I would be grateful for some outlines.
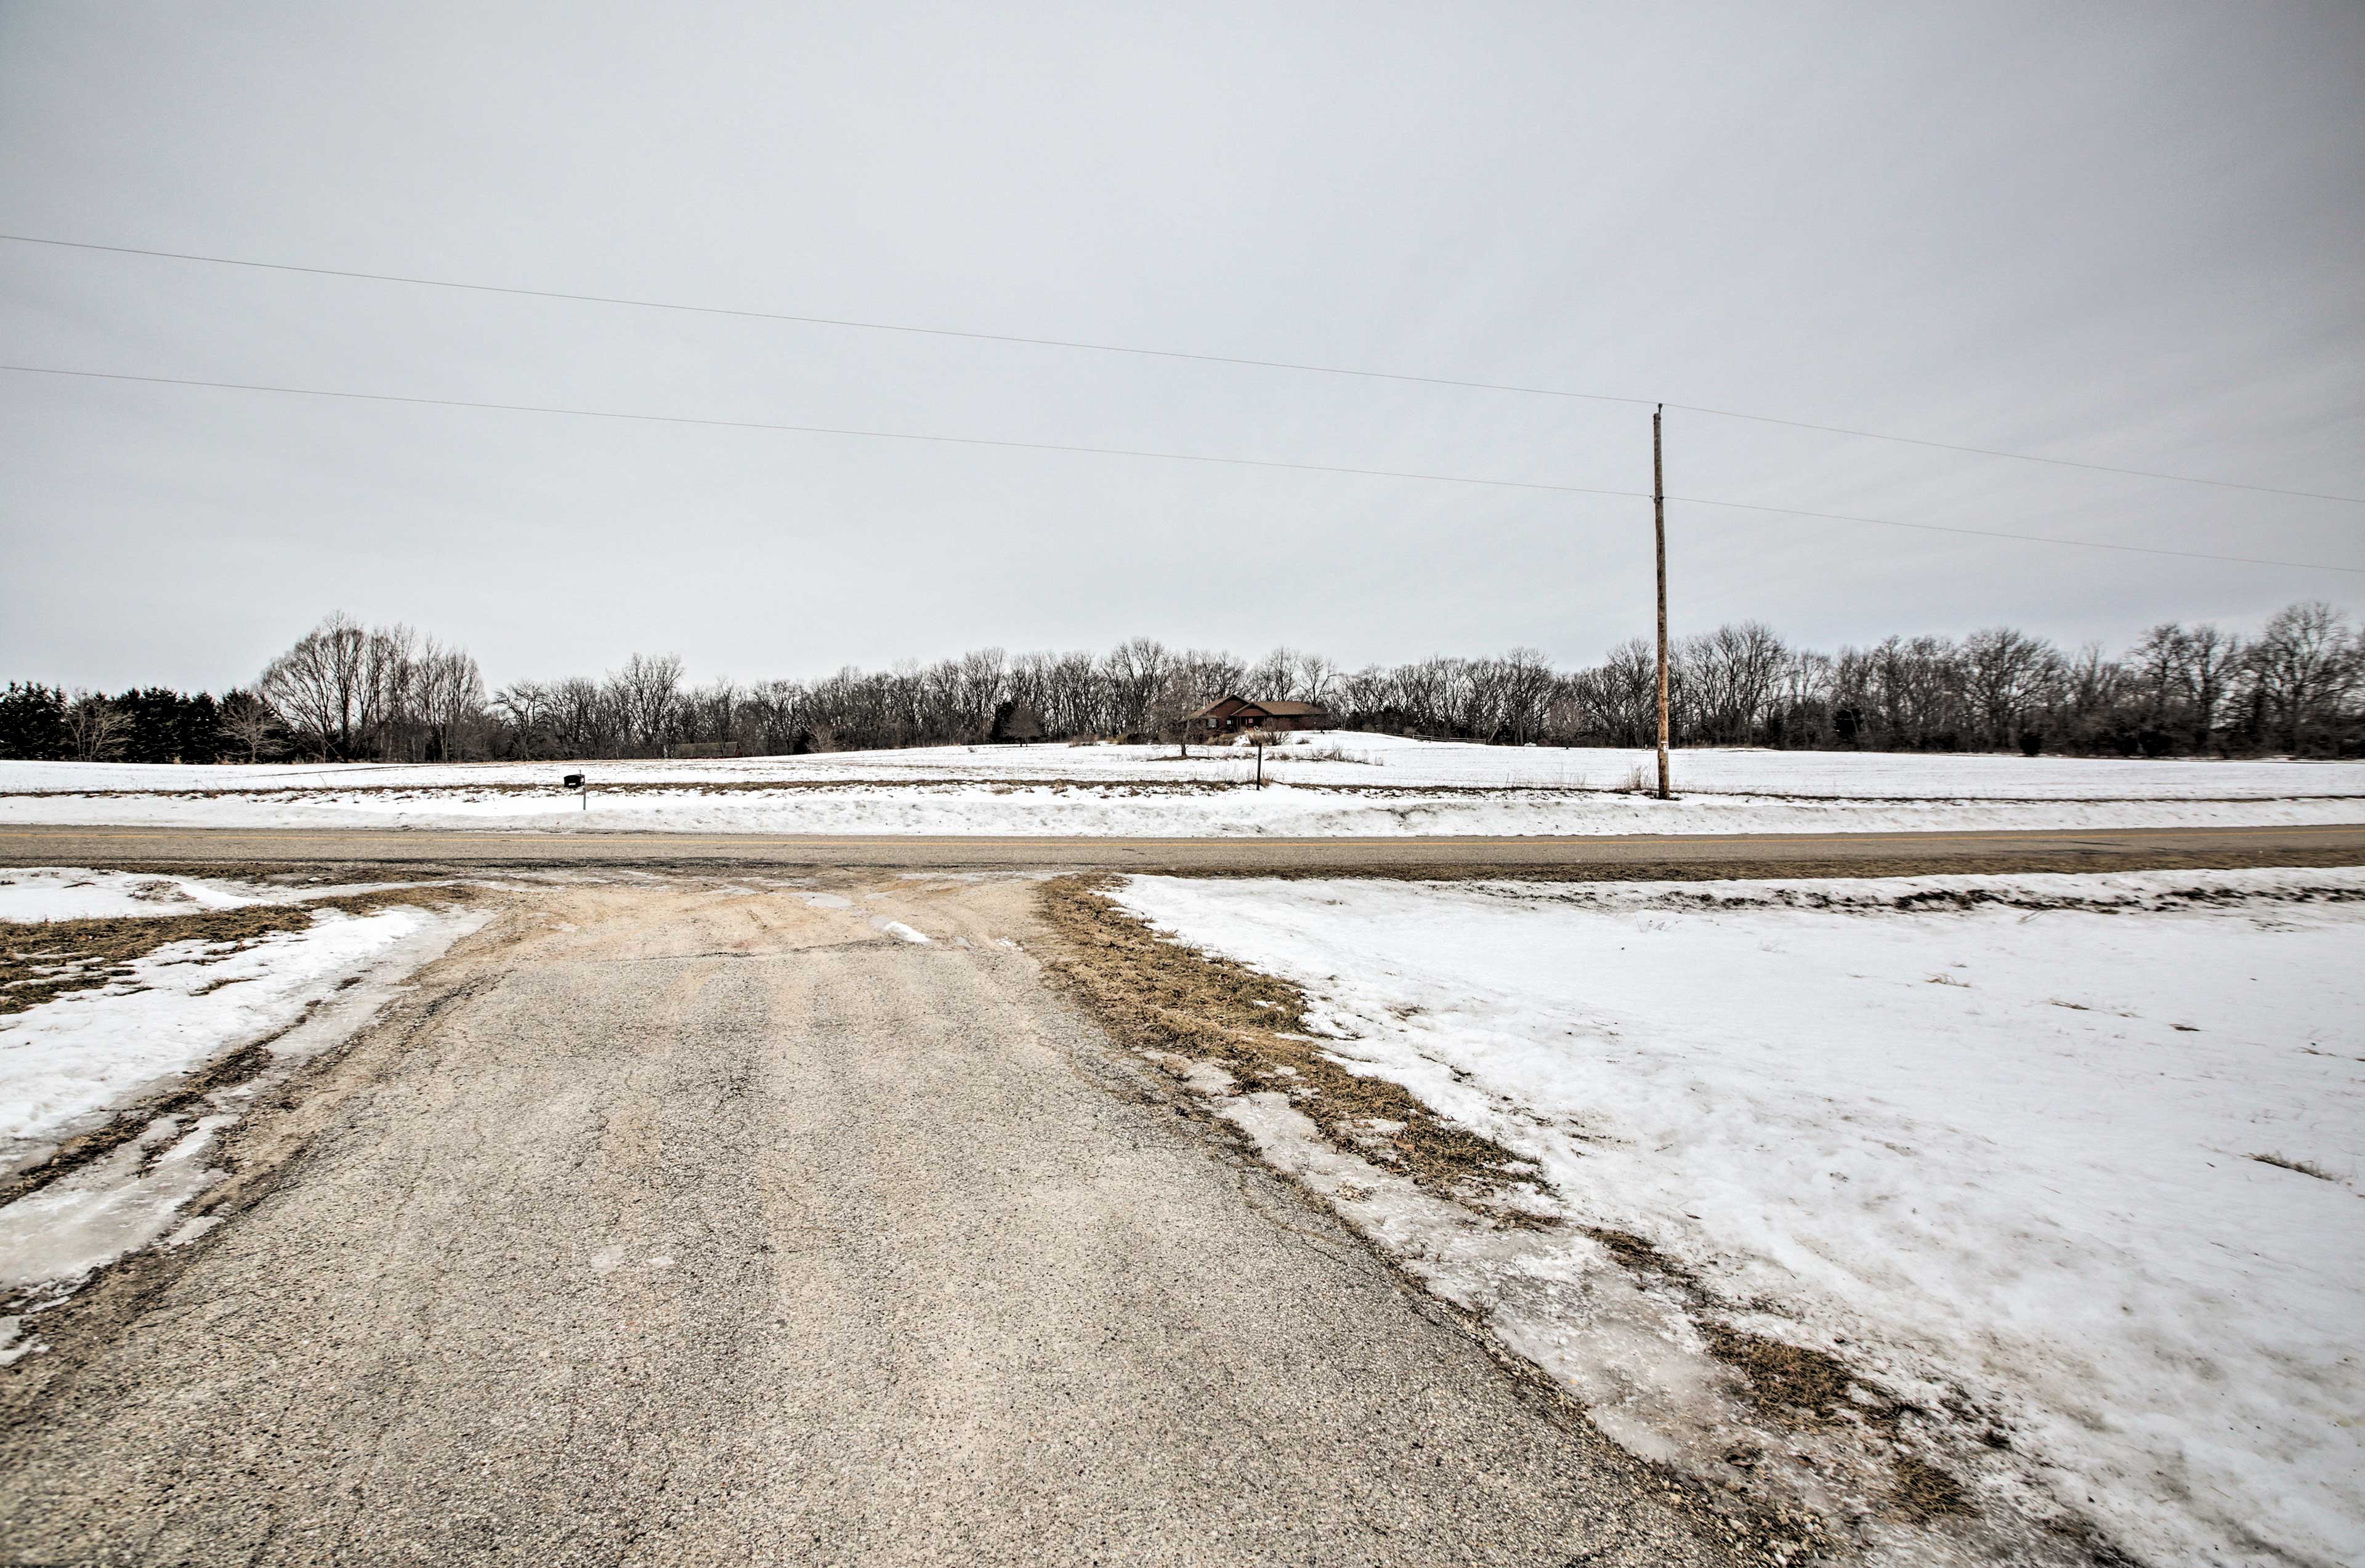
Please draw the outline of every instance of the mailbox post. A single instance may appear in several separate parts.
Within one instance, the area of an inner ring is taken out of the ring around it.
[[[564,775],[562,781],[562,789],[577,792],[581,796],[581,810],[588,813],[588,783],[584,774],[578,772]]]

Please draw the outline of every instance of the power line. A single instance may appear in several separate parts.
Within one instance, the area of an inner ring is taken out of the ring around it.
[[[1536,482],[1100,446],[582,409],[578,408],[454,399],[0,364],[1,372],[347,400],[740,430],[811,434],[1227,465],[1630,498],[1648,498],[1648,493]]]
[[[850,437],[863,439],[1118,457],[1429,482],[1552,493],[1650,499],[1648,492],[1465,476],[1088,445],[747,420],[434,398],[1,364],[0,372],[48,376],[342,400],[723,429]],[[1687,504],[2023,542],[2239,564],[2365,575],[2365,567],[2260,558],[1914,522],[1672,495],[1666,498]]]
[[[1317,364],[1095,342],[712,306],[303,265],[0,233],[0,241],[36,245],[470,292],[733,318],[1108,353],[1643,406],[1649,399]]]
[[[1107,343],[701,305],[333,268],[13,234],[0,234],[0,241],[29,245],[502,296],[1068,350],[1645,407],[1660,400],[1568,389]],[[1969,454],[2148,479],[2364,506],[2363,498],[2144,469],[1878,432],[1765,415],[1670,402],[1664,406],[1710,417],[1766,424]]]
[[[1912,445],[1931,449],[2146,478],[2179,482],[2251,492],[2363,505],[2365,498],[2085,462],[1850,429],[1799,420],[1669,402],[1667,407],[1709,416]]]
[[[1818,511],[1741,502],[1669,495],[1670,501],[1723,509],[2000,539],[2094,549],[2163,555],[2199,560],[2349,573],[2365,575],[2365,568],[2243,556],[2079,539],[2072,539]]]

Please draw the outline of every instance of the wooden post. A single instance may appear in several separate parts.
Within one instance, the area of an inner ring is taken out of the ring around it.
[[[1666,563],[1662,429],[1664,405],[1658,405],[1653,413],[1653,490],[1656,572],[1657,645],[1657,736],[1658,799],[1671,799],[1669,752],[1669,689]]]

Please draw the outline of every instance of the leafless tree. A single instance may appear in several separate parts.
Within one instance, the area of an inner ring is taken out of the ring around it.
[[[418,633],[407,625],[398,622],[371,630],[363,638],[354,727],[364,745],[385,760],[399,756],[403,730],[417,719]]]
[[[549,685],[531,679],[515,681],[491,695],[490,707],[507,728],[510,745],[517,756],[532,759],[544,756],[549,744],[554,701]]]
[[[2293,754],[2303,750],[2315,729],[2329,719],[2358,679],[2358,654],[2348,636],[2345,617],[2326,601],[2316,600],[2292,605],[2272,616],[2249,649],[2249,668],[2280,742]]]
[[[459,756],[461,737],[480,716],[485,704],[484,686],[476,661],[462,648],[444,648],[430,638],[408,677],[433,760],[453,761]]]
[[[1004,649],[994,647],[971,652],[949,663],[948,692],[950,726],[956,739],[983,739],[992,729],[994,715],[1006,695],[1008,661]]]
[[[1645,745],[1655,733],[1656,650],[1654,643],[1637,637],[1612,648],[1601,665],[1579,676],[1575,692],[1585,714],[1586,729],[1622,747]]]
[[[599,683],[583,677],[572,677],[550,688],[549,722],[562,756],[584,760],[612,754],[618,745],[622,723],[611,694]]]
[[[1136,637],[1114,650],[1102,664],[1108,689],[1107,705],[1110,730],[1119,734],[1138,732],[1148,728],[1151,705],[1166,678],[1172,658],[1162,644],[1153,639]]]
[[[650,655],[633,654],[622,668],[608,676],[608,691],[618,710],[636,754],[645,756],[660,755],[669,741],[679,700],[683,666],[678,655]]]
[[[309,740],[321,758],[352,756],[364,674],[364,629],[342,611],[334,612],[267,666],[257,683],[257,693],[282,716],[295,733]]]
[[[1976,632],[1963,644],[1960,666],[1973,716],[1987,745],[1998,747],[2010,745],[2023,724],[2023,715],[2037,702],[2057,674],[2060,659],[2049,644],[2010,628],[1997,627]]]
[[[284,727],[279,718],[258,694],[248,690],[234,689],[225,694],[217,707],[221,731],[246,752],[246,762],[258,762],[265,746],[273,744],[275,734]]]
[[[101,693],[84,690],[74,695],[64,706],[63,720],[75,761],[103,761],[117,756],[130,729],[130,719]]]
[[[2246,649],[2240,638],[2212,624],[2202,624],[2184,633],[2180,673],[2191,722],[2191,746],[2197,752],[2209,750],[2222,709],[2241,669]]]

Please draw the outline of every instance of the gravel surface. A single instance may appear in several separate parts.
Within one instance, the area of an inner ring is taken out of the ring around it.
[[[1047,992],[1028,955],[1029,889],[1014,879],[846,882],[835,898],[669,883],[560,887],[530,895],[426,976],[409,1005],[245,1130],[221,1226],[192,1247],[146,1256],[43,1318],[50,1349],[0,1376],[0,1560],[148,1563],[1701,1562],[1724,1561],[1716,1528],[1530,1385],[1290,1188],[1182,1118],[1105,1040]]]

